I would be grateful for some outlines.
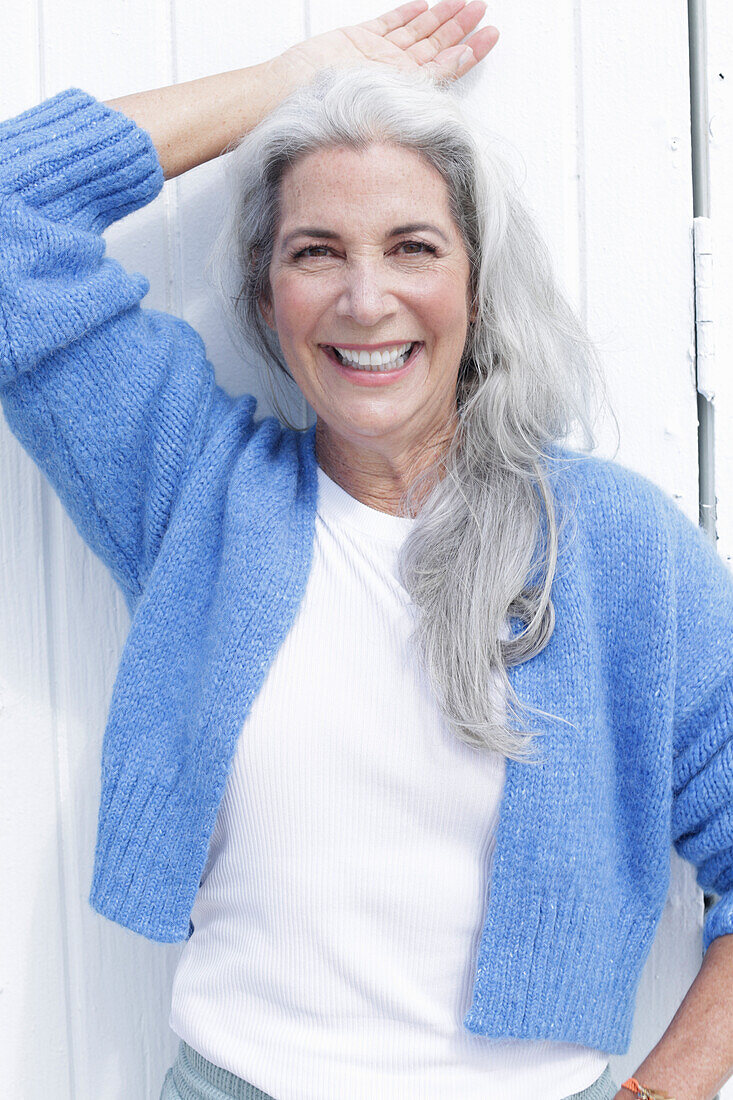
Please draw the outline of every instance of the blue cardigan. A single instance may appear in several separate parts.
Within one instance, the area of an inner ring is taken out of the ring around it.
[[[232,398],[217,386],[200,337],[182,320],[140,306],[150,283],[106,256],[102,233],[111,223],[156,198],[164,179],[150,136],[124,116],[74,87],[0,125],[0,391],[6,422],[55,489],[84,540],[109,568],[124,595],[132,621],[115,683],[103,742],[100,810],[90,903],[99,913],[153,940],[184,941],[227,775],[243,722],[299,607],[311,564],[317,489],[314,431],[286,431],[273,416],[255,421],[255,397]],[[637,987],[668,892],[671,845],[697,868],[697,882],[719,898],[704,920],[704,945],[733,930],[733,578],[699,528],[654,483],[616,463],[561,448],[552,490],[577,497],[576,519],[563,534],[553,591],[557,625],[545,651],[509,671],[518,698],[550,712],[535,721],[537,765],[508,761],[485,921],[477,951],[472,1003],[463,1026],[477,1035],[570,1041],[621,1055],[628,1049]]]

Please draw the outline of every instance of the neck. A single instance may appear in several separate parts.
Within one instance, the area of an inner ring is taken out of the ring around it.
[[[355,445],[350,441],[335,438],[323,425],[320,419],[316,423],[315,450],[318,465],[327,475],[353,497],[369,507],[394,515],[400,515],[403,496],[418,475],[445,453],[450,442],[450,431],[428,443],[421,442],[418,448],[403,452],[391,452]],[[439,467],[418,494],[418,498],[413,504],[413,516],[441,476],[443,471]]]

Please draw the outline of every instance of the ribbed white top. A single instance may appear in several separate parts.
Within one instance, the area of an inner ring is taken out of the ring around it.
[[[362,505],[319,469],[319,498],[312,569],[298,614],[244,723],[212,837],[206,868],[192,913],[195,931],[183,950],[174,979],[170,1027],[204,1056],[281,1100],[479,1100],[506,1095],[516,1100],[559,1100],[588,1086],[600,1076],[608,1059],[598,1050],[553,1041],[495,1040],[467,1033],[461,1022],[468,1009],[504,777],[505,759],[469,748],[449,732],[406,642],[413,625],[411,601],[395,575],[397,554],[414,521]]]

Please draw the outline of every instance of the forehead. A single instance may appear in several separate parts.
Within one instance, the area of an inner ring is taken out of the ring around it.
[[[424,220],[427,212],[449,226],[450,212],[448,189],[440,173],[424,158],[412,150],[384,143],[375,143],[362,150],[339,147],[322,149],[305,155],[283,174],[280,189],[280,228],[286,233],[291,225],[304,219],[317,224],[379,224],[386,222]]]

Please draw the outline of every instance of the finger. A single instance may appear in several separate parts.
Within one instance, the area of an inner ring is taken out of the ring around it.
[[[409,47],[406,52],[419,63],[424,63],[435,58],[438,53],[460,42],[469,32],[473,30],[484,15],[486,10],[486,5],[483,0],[474,0],[439,28],[433,34]]]
[[[376,34],[383,36],[403,26],[414,18],[427,7],[427,0],[410,0],[410,1],[378,17],[360,24],[361,27]]]
[[[469,37],[463,45],[471,48],[474,54],[476,63],[484,59],[496,44],[500,36],[499,29],[493,26],[488,26],[481,29]],[[470,62],[470,67],[473,67],[474,62]]]
[[[491,26],[481,29],[459,46],[455,46],[438,54],[433,60],[427,63],[425,67],[432,70],[441,77],[455,79],[463,76],[484,59],[499,39],[499,32],[497,28]],[[468,52],[468,56],[464,58],[463,55]]]
[[[406,49],[427,36],[434,33],[448,20],[457,14],[464,6],[466,0],[441,0],[436,5],[418,16],[405,25],[389,33],[385,36],[387,40],[402,49]]]

